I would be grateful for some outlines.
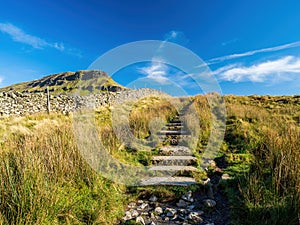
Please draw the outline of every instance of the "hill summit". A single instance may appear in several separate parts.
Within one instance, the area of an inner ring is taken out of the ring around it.
[[[64,72],[47,76],[37,80],[15,84],[15,85],[8,86],[0,89],[0,91],[12,91],[32,93],[46,92],[47,87],[49,87],[49,91],[55,93],[69,92],[70,93],[77,92],[79,89],[84,92],[99,92],[104,91],[117,92],[126,89],[116,82],[106,73],[102,71],[98,70],[81,70],[76,72]]]

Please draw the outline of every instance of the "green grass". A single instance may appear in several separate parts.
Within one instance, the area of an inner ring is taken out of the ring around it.
[[[25,117],[0,118],[0,224],[114,224],[123,214],[123,208],[128,202],[141,197],[147,198],[154,194],[161,199],[170,200],[177,198],[186,192],[185,188],[177,187],[151,187],[129,188],[112,182],[100,176],[85,162],[79,152],[72,129],[72,114],[68,116],[57,114],[38,114]],[[248,97],[226,96],[227,118],[225,138],[216,160],[223,161],[228,165],[224,170],[233,178],[221,186],[229,197],[231,208],[231,224],[260,225],[282,224],[295,225],[300,223],[300,128],[298,119],[300,110],[300,98],[290,97],[253,96]],[[171,104],[154,96],[141,100],[132,107],[129,113],[129,126],[133,134],[138,138],[144,139],[151,136],[151,126],[159,125],[172,119],[177,112]],[[101,107],[95,111],[95,119],[99,136],[112,156],[122,162],[138,166],[149,165],[151,156],[158,151],[139,151],[125,146],[118,139],[113,129],[111,115],[113,108]],[[207,143],[211,130],[211,113],[205,96],[196,96],[195,107],[199,115],[200,129],[195,150],[196,155],[200,158]],[[186,117],[187,122],[193,125],[193,117]],[[182,105],[187,104],[187,100],[179,99]],[[196,185],[189,188],[196,190],[201,187]]]
[[[298,175],[300,171],[300,145],[299,140],[300,130],[299,123],[291,119],[293,114],[300,109],[299,104],[293,97],[263,97],[260,99],[252,97],[226,97],[228,113],[227,128],[225,139],[228,147],[224,154],[228,163],[228,167],[225,171],[236,178],[227,186],[227,191],[230,197],[232,206],[232,224],[286,224],[295,225],[300,223],[300,180]]]
[[[77,147],[72,128],[72,114],[66,116],[59,114],[37,114],[25,117],[12,117],[0,118],[0,147],[0,224],[102,224],[113,224],[123,216],[123,206],[135,196],[128,194],[127,188],[123,185],[111,182],[95,172],[82,157]],[[107,107],[101,107],[95,111],[95,119],[100,137],[113,157],[122,162],[139,166],[149,164],[152,152],[139,152],[123,146],[114,134],[111,121],[111,109]],[[147,124],[142,126],[135,125],[132,131],[147,133],[149,121],[158,115],[167,120],[174,111],[165,101],[158,98],[142,99],[145,105],[143,117],[137,117],[134,111],[139,110],[138,106],[134,106],[131,117],[139,124]],[[153,107],[152,102],[156,103]]]

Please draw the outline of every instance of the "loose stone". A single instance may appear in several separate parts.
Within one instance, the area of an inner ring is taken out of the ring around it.
[[[156,207],[155,210],[155,212],[159,215],[163,214],[163,209],[160,207]]]
[[[145,221],[144,221],[143,217],[140,216],[136,218],[136,223],[142,223],[140,224],[145,225]]]
[[[152,195],[149,200],[149,201],[154,202],[156,202],[158,199],[156,196]]]
[[[207,207],[212,208],[216,206],[216,201],[215,201],[211,199],[205,199],[207,200],[203,200],[204,205]]]

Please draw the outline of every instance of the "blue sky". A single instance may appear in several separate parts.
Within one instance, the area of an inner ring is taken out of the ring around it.
[[[173,42],[188,48],[204,60],[217,80],[224,94],[248,95],[252,94],[289,95],[300,94],[300,1],[296,0],[284,1],[254,0],[250,1],[232,0],[214,0],[210,1],[194,0],[179,1],[175,0],[168,0],[136,1],[132,0],[92,1],[67,1],[63,0],[41,1],[30,0],[26,1],[0,1],[1,12],[0,17],[0,87],[15,83],[37,79],[43,76],[64,71],[75,71],[88,68],[97,58],[106,52],[120,45],[135,41],[148,40],[157,40]],[[181,71],[162,63],[152,61],[144,63],[135,64],[121,70],[112,77],[125,86],[137,79],[146,78],[162,84],[169,80],[175,81],[190,94],[199,93],[200,89],[194,88],[190,80],[181,79],[185,74]]]

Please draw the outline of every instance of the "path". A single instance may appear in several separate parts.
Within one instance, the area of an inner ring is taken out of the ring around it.
[[[163,141],[168,145],[161,147],[159,151],[159,155],[152,158],[152,166],[149,170],[156,171],[160,171],[164,174],[170,174],[167,176],[154,177],[147,179],[141,181],[141,186],[150,185],[167,185],[186,186],[197,183],[192,176],[193,172],[198,171],[197,167],[197,158],[194,156],[192,151],[188,148],[184,146],[179,146],[180,139],[185,136],[190,135],[185,126],[177,115],[173,120],[164,127],[159,133],[164,140]],[[181,115],[185,113],[184,111],[181,111]]]
[[[181,198],[166,202],[162,199],[159,199],[153,195],[149,198],[140,199],[136,202],[132,202],[128,205],[123,219],[119,224],[129,224],[158,225],[173,225],[177,224],[188,225],[192,224],[209,225],[227,225],[229,220],[229,208],[227,199],[222,193],[214,188],[218,184],[220,177],[214,177],[211,182],[209,178],[206,182],[206,185],[203,190],[189,191],[189,185],[198,184],[193,176],[194,172],[198,172],[197,165],[197,159],[192,150],[185,146],[179,145],[181,139],[190,135],[184,123],[180,119],[180,115],[185,114],[185,107],[178,115],[159,132],[165,144],[168,144],[159,149],[159,154],[152,157],[152,165],[149,170],[163,172],[164,176],[152,177],[141,181],[140,186],[147,186],[163,185],[174,186],[182,186],[186,188],[187,192]]]

